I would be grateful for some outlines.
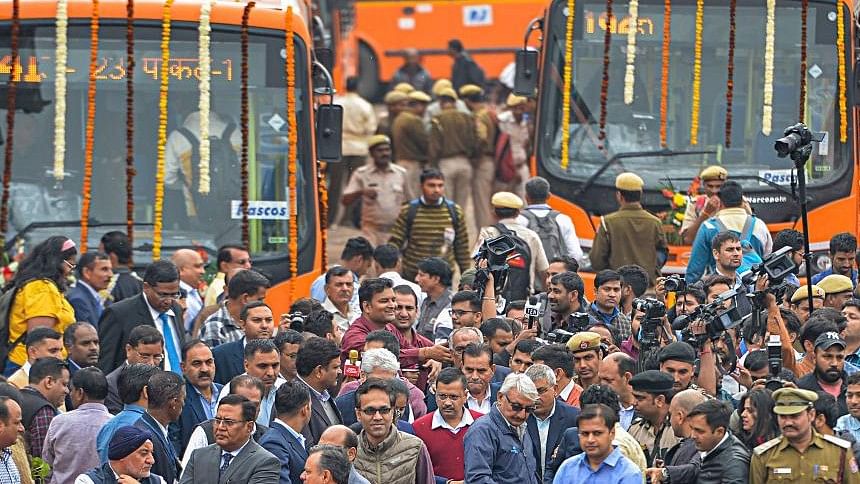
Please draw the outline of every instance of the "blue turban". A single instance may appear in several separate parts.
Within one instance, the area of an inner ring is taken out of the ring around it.
[[[152,436],[149,431],[132,426],[124,426],[117,429],[110,441],[108,451],[108,456],[109,460],[119,460],[125,458],[139,448],[148,440],[152,440]]]

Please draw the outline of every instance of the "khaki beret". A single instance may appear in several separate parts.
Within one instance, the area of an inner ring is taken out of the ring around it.
[[[384,97],[384,104],[394,104],[403,101],[408,100],[407,94],[400,91],[391,91],[387,93]]]
[[[437,93],[437,97],[447,97],[456,100],[458,99],[457,93],[455,92],[453,88],[449,87],[445,88],[443,88]]]
[[[513,107],[521,105],[527,103],[527,98],[522,96],[518,96],[512,93],[507,96],[506,103],[507,107]]]
[[[377,134],[372,136],[368,140],[368,148],[371,149],[378,145],[383,144],[391,144],[390,138],[386,135],[382,134]]]
[[[401,92],[405,94],[408,94],[416,90],[412,85],[406,82],[402,82],[393,87],[393,91],[396,91]]]
[[[849,277],[838,274],[832,274],[820,280],[817,285],[824,291],[826,295],[831,295],[846,292],[850,292],[854,289],[852,280]]]
[[[728,173],[726,169],[720,166],[713,165],[707,167],[700,172],[700,177],[703,181],[718,180],[727,180]]]
[[[451,81],[443,78],[444,79],[439,79],[435,81],[432,87],[431,92],[436,96],[441,95],[441,90],[448,88],[453,88]]]
[[[422,91],[414,90],[408,94],[409,100],[427,103],[433,102],[432,101],[431,97]]]
[[[796,304],[803,301],[807,299],[808,295],[808,285],[803,285],[796,290],[793,294],[790,299],[791,303]],[[824,298],[826,294],[824,290],[817,285],[812,285],[812,292],[814,298]]]
[[[775,403],[773,411],[779,415],[791,415],[799,413],[813,407],[813,403],[818,399],[818,395],[812,391],[794,388],[780,388],[773,392],[772,397]]]
[[[497,192],[492,196],[491,201],[492,206],[502,208],[522,209],[524,205],[523,200],[515,194],[510,192]]]
[[[599,350],[601,342],[601,338],[599,334],[593,332],[585,331],[574,334],[568,341],[567,344],[568,349],[573,353],[577,353],[592,350]]]
[[[461,86],[458,93],[462,96],[482,95],[485,91],[480,87],[473,84],[468,84]]]
[[[645,182],[637,175],[633,173],[627,172],[618,175],[615,182],[615,186],[618,190],[629,191],[642,191]]]

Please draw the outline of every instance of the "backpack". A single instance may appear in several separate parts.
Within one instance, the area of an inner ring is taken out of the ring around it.
[[[501,234],[509,237],[514,244],[515,248],[513,252],[508,256],[507,262],[509,267],[506,282],[502,291],[502,295],[506,301],[513,301],[526,300],[529,295],[529,288],[531,281],[531,272],[532,255],[528,244],[513,231],[509,229],[499,222],[498,224],[493,225]]]
[[[756,217],[752,215],[748,215],[739,236],[743,254],[741,265],[737,270],[737,273],[740,274],[750,269],[753,265],[761,263],[762,259],[758,252],[753,244],[752,235],[753,229],[755,225]],[[718,218],[714,216],[713,220],[718,229],[718,233],[730,230]],[[732,232],[737,234],[736,230]]]
[[[199,179],[200,143],[196,135],[183,126],[176,130],[192,145],[191,167],[192,171],[191,180],[186,179],[184,171],[179,170],[183,177],[183,182],[187,189],[191,192],[199,220],[204,223],[220,221],[224,219],[225,213],[224,202],[228,204],[225,210],[230,211],[229,201],[239,199],[241,195],[241,183],[239,158],[232,145],[231,139],[237,125],[231,122],[226,125],[221,137],[210,136],[210,193],[206,195],[199,193]],[[217,193],[217,199],[212,195]]]
[[[527,209],[520,212],[528,221],[528,228],[536,232],[540,239],[548,260],[567,255],[567,250],[566,245],[562,236],[560,227],[557,221],[557,217],[561,213],[554,210],[550,210],[545,217],[539,217],[531,211]]]
[[[410,239],[413,225],[419,208],[421,204],[421,198],[417,198],[410,201],[405,223],[404,245],[401,249],[405,248]],[[456,241],[456,236],[459,219],[456,209],[456,205],[453,201],[446,199],[442,199],[448,209],[455,235],[455,243]]]
[[[5,290],[0,297],[0,371],[5,370],[6,363],[9,355],[15,347],[16,347],[24,341],[28,332],[24,331],[14,342],[9,343],[9,320],[13,304],[19,288],[13,287]]]
[[[496,136],[494,142],[494,160],[496,167],[496,176],[497,180],[503,183],[509,183],[513,181],[516,175],[516,169],[513,157],[510,140],[510,135],[500,129],[498,123],[496,126]]]

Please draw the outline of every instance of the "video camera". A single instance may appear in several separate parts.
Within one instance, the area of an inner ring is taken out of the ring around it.
[[[638,298],[633,300],[633,306],[634,312],[643,312],[644,316],[640,326],[640,334],[639,341],[643,352],[659,345],[659,341],[657,335],[657,329],[662,323],[662,318],[666,316],[666,307],[664,303],[654,298],[650,298],[640,299]]]
[[[746,286],[753,286],[759,278],[765,275],[768,277],[768,287],[762,291],[757,291],[753,294],[760,299],[764,293],[771,293],[776,297],[778,305],[784,296],[786,290],[788,286],[784,279],[790,274],[796,272],[797,267],[791,255],[792,247],[786,246],[770,254],[764,258],[762,262],[754,265],[746,272],[741,275],[742,283]]]
[[[701,337],[693,335],[689,328],[690,324],[698,319],[705,322],[706,331],[705,335],[707,340],[715,340],[727,330],[738,326],[744,321],[738,309],[736,299],[738,295],[737,290],[731,289],[719,295],[713,302],[698,306],[692,313],[680,316],[673,321],[672,330],[685,332],[685,340],[693,342],[697,345],[704,342]],[[726,308],[724,303],[731,301],[730,307]]]
[[[553,344],[555,343],[566,344],[575,333],[561,329],[555,329],[547,334],[545,338],[544,338],[547,344]]]
[[[506,283],[508,271],[508,256],[515,250],[516,246],[514,242],[509,236],[503,234],[496,237],[485,240],[478,250],[474,257],[474,261],[487,260],[488,266],[485,268],[478,268],[475,275],[474,286],[478,293],[479,297],[483,298],[485,286],[489,279],[489,274],[492,273],[494,280],[494,288],[496,294],[500,294]]]
[[[686,292],[686,288],[687,288],[685,279],[679,275],[675,274],[668,277],[664,280],[664,288],[666,292],[672,292],[681,293]]]
[[[784,382],[779,376],[782,370],[782,349],[780,335],[771,335],[767,345],[767,352],[769,373],[769,377],[766,381],[765,386],[768,390],[774,391],[783,387]]]

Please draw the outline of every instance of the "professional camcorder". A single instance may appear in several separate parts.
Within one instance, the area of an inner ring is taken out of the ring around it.
[[[773,294],[776,298],[778,304],[784,296],[788,285],[784,280],[789,274],[796,273],[798,268],[793,259],[791,254],[792,248],[787,246],[772,253],[764,258],[762,262],[754,265],[746,272],[741,275],[742,283],[746,286],[753,286],[759,278],[765,275],[768,277],[768,286],[765,290],[755,292],[754,295],[760,298],[765,293]],[[756,301],[760,303],[763,301]]]
[[[633,301],[634,312],[643,312],[644,316],[640,325],[640,335],[639,339],[640,345],[643,351],[656,347],[659,343],[657,335],[657,328],[661,326],[662,322],[662,318],[666,316],[666,308],[665,304],[658,300],[653,298],[637,299]]]
[[[486,259],[488,263],[487,268],[481,268],[477,269],[475,277],[474,285],[480,297],[484,296],[484,289],[490,273],[493,275],[495,293],[500,294],[505,285],[508,271],[507,257],[515,250],[516,246],[514,242],[509,236],[503,234],[496,237],[485,240],[478,250],[474,258],[476,262]]]
[[[699,320],[704,321],[706,330],[705,336],[707,340],[714,340],[727,330],[738,326],[742,323],[743,319],[737,307],[736,298],[738,294],[734,288],[721,294],[711,303],[700,305],[691,314],[678,316],[672,324],[673,330],[685,332],[685,341],[695,341],[703,338],[692,334],[689,329],[690,323]],[[731,301],[729,308],[725,307],[726,301]]]
[[[574,334],[574,333],[561,329],[556,329],[546,334],[545,341],[549,344],[559,343],[562,344],[566,344]]]

